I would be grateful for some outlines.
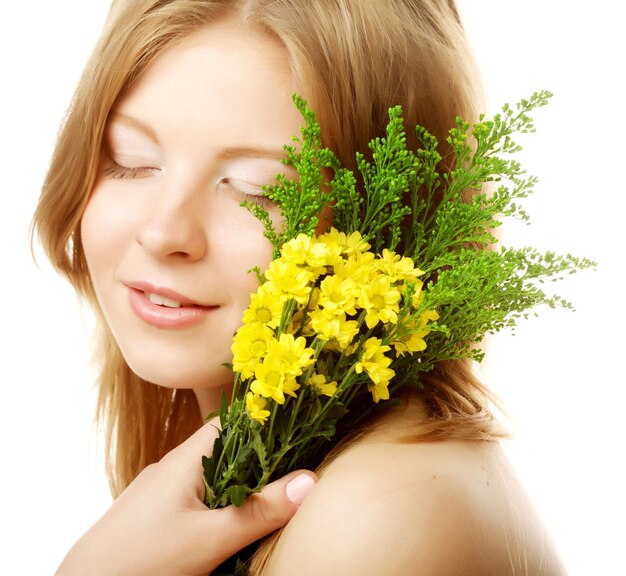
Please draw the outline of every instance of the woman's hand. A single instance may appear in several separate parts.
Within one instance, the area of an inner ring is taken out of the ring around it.
[[[201,456],[208,453],[217,435],[217,430],[212,423],[208,423],[181,445],[169,453],[158,463],[147,467],[115,501],[107,512],[71,549],[57,571],[56,576],[90,575],[167,576],[206,575],[240,549],[287,523],[316,482],[315,474],[304,471],[296,471],[266,486],[261,493],[251,495],[240,509],[233,506],[211,511],[203,504],[204,488],[202,479]]]

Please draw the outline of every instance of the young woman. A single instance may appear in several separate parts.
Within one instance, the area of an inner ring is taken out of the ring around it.
[[[221,364],[230,360],[230,344],[257,280],[248,270],[268,265],[272,254],[259,222],[239,204],[245,199],[264,202],[260,189],[282,171],[283,148],[303,123],[290,98],[293,92],[301,93],[318,114],[325,142],[348,168],[354,166],[355,153],[385,128],[389,105],[402,104],[407,125],[423,124],[442,141],[457,114],[472,120],[481,108],[480,88],[453,0],[116,0],[75,96],[58,142],[35,217],[36,232],[53,263],[92,305],[99,323],[99,416],[106,432],[109,478],[116,501],[106,515],[71,549],[58,574],[207,574],[239,548],[295,518],[259,550],[251,567],[252,574],[559,574],[564,571],[549,538],[496,442],[505,434],[490,410],[490,396],[464,362],[448,363],[427,375],[422,393],[366,425],[329,458],[312,493],[315,475],[299,471],[270,486],[242,509],[207,510],[202,503],[200,456],[210,450],[215,428],[201,425],[233,378]],[[280,208],[266,205],[279,226]]]

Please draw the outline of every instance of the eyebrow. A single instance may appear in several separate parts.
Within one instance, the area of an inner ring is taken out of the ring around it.
[[[269,148],[249,146],[232,146],[221,150],[218,155],[222,161],[244,158],[251,158],[272,159],[282,161],[287,157],[284,149]],[[115,112],[110,117],[110,122],[119,122],[140,131],[157,144],[159,144],[159,140],[155,131],[149,126],[134,117]]]
[[[219,157],[222,160],[228,160],[242,158],[262,158],[273,159],[281,161],[286,158],[286,152],[282,149],[276,149],[259,147],[241,146],[234,146],[220,150]]]

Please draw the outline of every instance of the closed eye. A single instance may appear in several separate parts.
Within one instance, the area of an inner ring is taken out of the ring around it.
[[[150,167],[127,167],[119,164],[111,160],[103,171],[106,176],[113,179],[136,179],[148,177],[153,175],[160,170],[158,168]]]
[[[270,208],[276,204],[264,194],[266,194],[261,185],[256,185],[242,180],[229,178],[224,178],[220,181],[220,185],[226,186],[231,193],[240,201],[247,201],[256,204],[265,208]]]

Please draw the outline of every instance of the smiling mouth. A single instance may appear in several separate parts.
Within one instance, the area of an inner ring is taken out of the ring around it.
[[[162,329],[174,329],[191,327],[203,322],[218,306],[206,306],[181,299],[180,300],[145,290],[130,287],[128,295],[131,308],[140,319],[152,326]]]

